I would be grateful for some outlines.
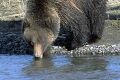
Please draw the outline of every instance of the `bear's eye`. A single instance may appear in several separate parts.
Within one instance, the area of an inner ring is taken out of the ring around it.
[[[27,39],[27,43],[28,43],[30,47],[33,47],[34,45],[32,41],[28,41]]]
[[[31,40],[30,45],[33,46],[34,46],[33,42]]]

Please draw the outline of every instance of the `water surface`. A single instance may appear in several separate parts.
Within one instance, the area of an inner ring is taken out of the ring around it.
[[[120,80],[120,56],[87,56],[75,58],[73,57],[69,57],[64,55],[58,56],[57,55],[50,58],[43,59],[41,60],[35,61],[32,56],[26,55],[14,55],[10,56],[4,55],[0,55],[0,80]]]

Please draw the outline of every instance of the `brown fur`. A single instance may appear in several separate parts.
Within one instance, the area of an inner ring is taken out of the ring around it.
[[[106,5],[105,7],[106,1],[107,0],[28,0],[27,2],[26,15],[25,19],[23,23],[23,30],[26,41],[27,40],[31,42],[35,45],[35,44],[39,44],[41,47],[40,51],[36,57],[40,57],[47,51],[47,47],[52,44],[52,42],[56,39],[59,32],[60,25],[67,29],[67,30],[72,32],[73,35],[70,36],[74,38],[69,42],[71,43],[66,46],[66,45],[64,46],[70,50],[83,45],[87,43],[91,43],[96,41],[97,39],[101,38],[103,30],[105,11]],[[35,52],[34,52],[35,54],[37,53]],[[71,47],[66,47],[69,46]]]

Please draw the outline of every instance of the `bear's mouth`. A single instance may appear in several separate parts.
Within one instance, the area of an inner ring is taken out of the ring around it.
[[[33,47],[34,45],[34,54],[35,58],[43,58],[43,52],[42,45],[38,43],[34,43]]]

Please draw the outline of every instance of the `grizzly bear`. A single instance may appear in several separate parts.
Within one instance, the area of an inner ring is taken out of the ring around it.
[[[57,38],[60,31],[61,30],[60,27],[64,29],[66,29],[67,32],[70,33],[66,38],[66,39],[63,45],[64,46],[69,50],[72,50],[79,47],[89,43],[92,43],[97,41],[102,37],[102,33],[104,28],[105,17],[106,5],[106,0],[27,0],[26,12],[25,13],[25,18],[23,22],[23,29],[22,29],[25,39],[33,46],[34,52],[34,56],[40,58],[42,58],[44,54],[46,54],[50,46],[56,39]]]

